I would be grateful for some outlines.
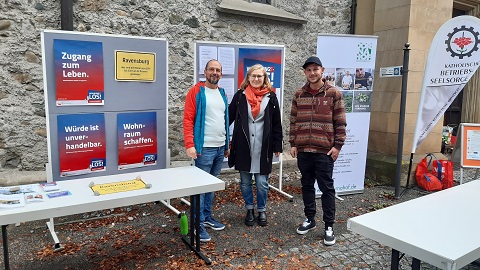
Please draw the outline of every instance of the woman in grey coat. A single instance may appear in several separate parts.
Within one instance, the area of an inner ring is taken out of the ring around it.
[[[267,226],[266,203],[268,196],[268,178],[272,168],[272,158],[274,153],[278,157],[282,151],[282,130],[279,103],[268,77],[264,67],[260,63],[249,68],[246,76],[232,100],[229,106],[229,115],[230,123],[235,123],[233,132],[229,163],[230,167],[234,166],[240,173],[241,189],[247,211],[245,221],[246,226],[252,226],[255,221],[253,188],[252,177],[255,177],[258,216],[257,221],[259,226]]]

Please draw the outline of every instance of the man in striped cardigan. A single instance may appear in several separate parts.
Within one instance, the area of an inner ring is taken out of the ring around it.
[[[312,56],[307,59],[303,66],[307,81],[305,85],[297,90],[293,98],[290,119],[290,134],[289,139],[292,157],[297,158],[297,163],[301,174],[302,194],[306,219],[297,229],[297,233],[303,235],[316,227],[315,217],[316,211],[315,191],[314,184],[316,179],[319,188],[322,193],[321,202],[322,200],[323,219],[325,227],[324,245],[335,245],[335,236],[333,230],[333,224],[335,220],[335,193],[334,182],[332,177],[334,164],[344,143],[346,136],[346,119],[343,96],[339,90],[322,79],[324,68],[318,57]]]

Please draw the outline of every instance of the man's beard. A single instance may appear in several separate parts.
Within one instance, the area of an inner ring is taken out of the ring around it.
[[[208,78],[207,77],[208,82],[214,85],[218,84],[219,80],[220,79],[214,78],[216,79]]]
[[[315,84],[317,83],[322,79],[320,78],[319,78],[314,81],[309,80],[311,79],[307,80],[310,82],[308,83]]]

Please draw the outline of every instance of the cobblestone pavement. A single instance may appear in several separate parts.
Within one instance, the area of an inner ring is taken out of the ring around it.
[[[308,254],[318,258],[315,263],[319,268],[324,269],[390,269],[391,255],[391,248],[381,245],[374,241],[354,233],[344,233],[337,236],[337,242],[333,247],[328,249],[311,246],[304,246],[297,248],[291,249],[291,253]],[[465,183],[480,177],[480,170],[476,169],[464,169],[463,182]],[[400,262],[400,269],[410,269],[412,260],[411,256],[405,255]],[[479,259],[460,269],[463,270],[480,270],[480,257]],[[426,194],[417,190],[410,190],[405,193],[411,196],[407,200]],[[421,262],[421,269],[430,270],[440,269],[424,262]],[[454,174],[454,178],[458,181],[460,178],[460,172],[457,165]],[[448,233],[444,236],[438,237],[448,237]]]
[[[374,241],[359,235],[347,233],[337,236],[337,242],[333,247],[326,249],[322,247],[320,248],[312,246],[304,246],[290,249],[290,253],[317,257],[314,261],[315,265],[320,269],[348,269],[352,270],[369,269],[390,269],[391,251],[389,247],[383,246]],[[411,269],[412,258],[407,255],[400,262],[400,269]],[[480,270],[480,260],[460,269],[464,270]],[[421,263],[421,269],[431,270],[440,269],[426,263]]]

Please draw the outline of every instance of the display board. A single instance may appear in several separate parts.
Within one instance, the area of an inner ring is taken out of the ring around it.
[[[282,116],[283,114],[283,96],[285,47],[281,45],[246,44],[236,43],[202,42],[198,41],[195,44],[195,77],[196,81],[205,81],[204,72],[206,64],[210,59],[216,59],[222,64],[222,79],[218,82],[219,87],[224,88],[230,103],[235,93],[238,89],[246,74],[249,68],[255,64],[261,64],[264,66],[277,95],[280,105]],[[228,169],[227,159],[225,159],[223,167]],[[273,162],[279,162],[279,158],[273,156]],[[230,135],[232,135],[233,127],[233,123],[230,129]]]
[[[42,51],[46,116],[47,120],[48,164],[47,168],[53,181],[66,180],[95,176],[111,175],[166,168],[168,163],[168,101],[167,60],[168,44],[165,39],[51,30],[44,30],[42,34]]]
[[[462,123],[460,129],[461,127],[461,166],[463,167],[476,168],[480,168],[480,124],[474,124]]]
[[[347,137],[344,145],[334,166],[333,177],[337,194],[346,194],[363,192],[364,186],[364,180],[366,164],[372,94],[374,87],[374,77],[377,40],[376,36],[341,35],[319,34],[317,41],[317,54],[325,68],[324,77],[328,83],[337,87],[342,93],[344,98],[347,121]]]
[[[461,168],[480,168],[480,124],[468,123],[461,123],[457,133],[457,140],[454,148],[452,154],[452,160],[455,162],[460,162]]]

